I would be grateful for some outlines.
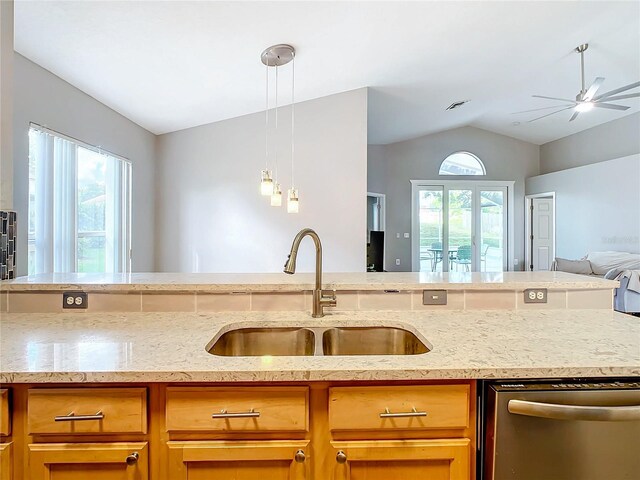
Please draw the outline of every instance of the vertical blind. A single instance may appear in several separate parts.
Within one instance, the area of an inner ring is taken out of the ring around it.
[[[29,202],[29,274],[63,272],[126,272],[130,270],[130,191],[131,165],[128,160],[39,126],[32,124],[29,133],[29,165],[30,169]]]

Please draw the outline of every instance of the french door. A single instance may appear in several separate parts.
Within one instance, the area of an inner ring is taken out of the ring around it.
[[[501,272],[508,269],[509,245],[509,231],[508,212],[513,182],[498,182],[412,181],[412,261],[413,271],[438,272],[462,272],[469,271],[492,272]]]

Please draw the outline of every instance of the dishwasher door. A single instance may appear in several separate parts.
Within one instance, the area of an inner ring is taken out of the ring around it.
[[[628,388],[627,384],[597,384],[491,385],[488,389],[484,449],[484,480],[638,480],[640,476],[640,389]]]

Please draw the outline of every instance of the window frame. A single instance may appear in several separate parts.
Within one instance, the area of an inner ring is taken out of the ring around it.
[[[120,163],[116,163],[120,178],[118,185],[118,200],[115,206],[119,214],[118,228],[123,232],[115,234],[120,247],[113,249],[119,256],[113,263],[113,273],[127,273],[131,271],[132,218],[132,177],[133,165],[130,159],[107,150],[99,146],[92,145],[72,137],[30,121],[29,128],[29,134],[33,130],[64,140],[73,144],[75,158],[73,162],[73,200],[70,207],[67,207],[66,215],[70,218],[73,225],[73,237],[67,243],[73,245],[73,251],[64,253],[71,256],[72,260],[68,263],[73,266],[69,268],[71,272],[78,272],[78,241],[79,237],[93,236],[86,234],[94,232],[79,232],[77,212],[78,206],[78,182],[77,178],[78,170],[78,149],[82,148],[98,154],[113,158]],[[37,221],[36,230],[33,234],[29,231],[28,236],[28,245],[37,245]],[[54,249],[54,239],[51,239],[47,248]],[[29,197],[28,211],[30,216],[32,205]],[[111,273],[109,267],[105,266],[105,273]],[[45,273],[57,273],[55,266],[50,269],[54,271]],[[105,224],[105,238],[109,235]],[[29,151],[29,164],[31,164],[31,151]],[[49,181],[55,183],[52,177]],[[37,269],[34,273],[41,273]],[[30,261],[29,251],[27,257]],[[31,195],[31,187],[28,194]]]
[[[480,158],[476,155],[468,151],[462,150],[453,152],[446,156],[440,164],[438,172],[438,176],[451,177],[459,176],[466,177],[473,177],[486,176],[487,174],[486,168],[484,164]],[[478,164],[482,172],[481,174],[471,174],[467,175],[463,174],[447,173],[443,173],[443,167],[449,158],[456,155],[461,155],[459,154],[471,156]]]

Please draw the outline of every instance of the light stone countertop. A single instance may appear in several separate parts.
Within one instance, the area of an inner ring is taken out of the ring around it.
[[[270,291],[291,292],[314,289],[314,273],[298,273],[291,275],[280,273],[255,274],[249,273],[151,273],[105,274],[64,273],[60,274],[39,274],[0,282],[0,290],[15,291],[50,291],[81,290],[89,292],[121,292],[125,291],[162,292],[261,292]],[[531,272],[508,272],[490,273],[468,272],[433,273],[427,272],[343,273],[324,273],[323,278],[323,288],[330,290],[410,290],[433,289],[464,290],[519,290],[527,288],[568,289],[611,289],[619,287],[619,282],[596,277],[549,271]]]
[[[60,314],[2,314],[0,321],[0,383],[49,382],[180,382],[323,381],[532,378],[640,376],[640,318],[605,310],[550,310],[528,311],[478,310],[473,311],[450,311],[356,312],[331,314],[320,319],[312,319],[308,312],[265,312],[200,314],[196,313]],[[277,324],[282,325],[402,325],[428,341],[434,347],[430,353],[409,356],[311,357],[217,357],[206,352],[205,347],[223,328],[244,323],[252,326]]]

